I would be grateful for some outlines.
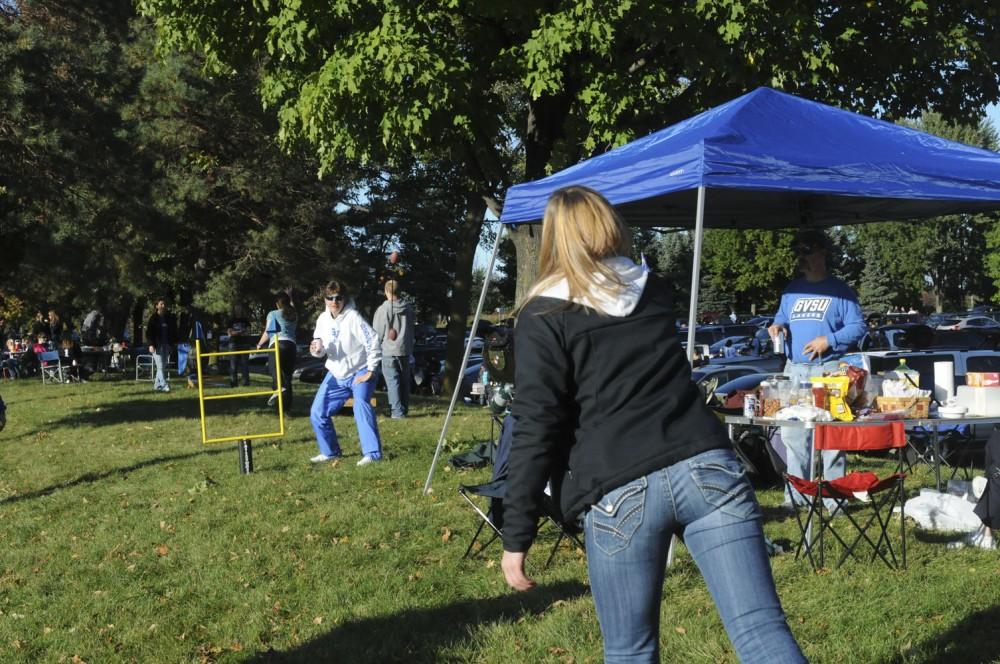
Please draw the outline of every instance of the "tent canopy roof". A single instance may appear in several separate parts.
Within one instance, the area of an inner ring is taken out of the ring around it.
[[[925,133],[762,87],[720,106],[537,181],[509,188],[500,221],[507,223],[540,222],[549,194],[562,187],[578,183],[602,192],[631,225],[693,227],[697,187],[708,187],[704,226],[724,228],[772,228],[839,225],[884,220],[900,220],[1000,209],[1000,154],[946,140]]]

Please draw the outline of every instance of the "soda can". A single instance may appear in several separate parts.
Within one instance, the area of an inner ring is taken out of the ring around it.
[[[744,417],[751,418],[755,417],[757,413],[758,398],[752,394],[748,394],[744,396],[743,413]]]
[[[784,343],[784,336],[785,336],[783,331],[779,331],[773,338],[773,354],[785,354]]]

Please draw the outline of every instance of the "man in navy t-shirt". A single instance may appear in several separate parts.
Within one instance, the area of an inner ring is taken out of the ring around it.
[[[772,338],[781,332],[785,333],[785,351],[788,358],[784,372],[795,384],[837,369],[840,357],[863,336],[866,326],[855,293],[847,284],[828,273],[827,258],[830,247],[829,240],[821,230],[801,230],[792,243],[803,277],[790,283],[783,293],[777,314],[768,331]],[[781,436],[787,451],[788,474],[806,478],[812,478],[811,466],[812,433],[803,429],[782,427]],[[844,453],[827,451],[823,454],[824,478],[831,479],[845,475]],[[786,504],[791,504],[792,496],[786,493]]]

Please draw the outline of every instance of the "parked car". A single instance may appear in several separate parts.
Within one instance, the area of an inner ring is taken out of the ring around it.
[[[774,317],[772,316],[765,315],[763,316],[757,316],[750,319],[746,321],[745,325],[752,325],[758,327],[769,327],[773,323]]]
[[[983,315],[995,318],[1000,315],[1000,306],[992,304],[980,304],[973,307],[969,310],[969,315]]]
[[[761,372],[779,372],[783,370],[787,360],[784,355],[769,353],[762,355],[741,355],[729,358],[711,358],[709,362],[709,366],[723,365],[726,366],[747,366],[752,367]]]
[[[750,365],[707,365],[700,367],[692,372],[692,379],[707,397],[716,392],[718,386],[723,385],[739,377],[759,373],[761,369]]]
[[[858,344],[858,350],[863,351],[886,350],[923,350],[939,348],[977,350],[992,350],[1000,347],[1000,328],[981,328],[969,327],[957,330],[951,329],[933,329],[926,325],[907,324],[883,326],[874,330],[869,330]]]
[[[481,373],[484,358],[480,355],[470,355],[468,363],[462,377],[462,384],[459,396],[462,400],[467,402],[473,400],[473,385],[482,380]],[[445,362],[443,359],[439,365],[437,374],[433,377],[431,383],[433,394],[440,394],[443,389],[443,378],[445,374]]]
[[[742,390],[752,390],[759,386],[761,382],[772,379],[781,374],[780,372],[756,372],[738,376],[717,386],[714,392],[715,398],[713,401],[720,403],[724,402],[727,396],[735,392]]]
[[[745,335],[735,335],[722,339],[710,345],[710,355],[714,357],[723,357],[727,343],[736,349],[736,355],[742,355],[749,354],[752,350],[752,346],[753,338]]]
[[[953,319],[947,319],[937,324],[937,329],[944,329],[959,330],[967,328],[1000,328],[1000,324],[992,318],[986,316],[976,315],[974,316],[969,316]]]
[[[695,332],[695,339],[696,343],[710,345],[731,336],[752,336],[758,331],[758,327],[754,325],[740,324],[735,325],[723,325],[699,326]],[[686,341],[687,337],[687,329],[680,328],[678,333],[682,339]]]

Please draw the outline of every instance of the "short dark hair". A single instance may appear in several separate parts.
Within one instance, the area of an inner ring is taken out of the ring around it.
[[[344,296],[345,300],[349,297],[350,293],[346,284],[342,281],[338,279],[332,279],[325,285],[325,290],[326,294],[340,294]]]
[[[801,250],[806,248],[810,250],[820,249],[828,251],[830,248],[830,243],[829,239],[824,231],[817,229],[802,229],[797,232],[794,237],[792,243],[792,249],[798,253],[802,252]]]

